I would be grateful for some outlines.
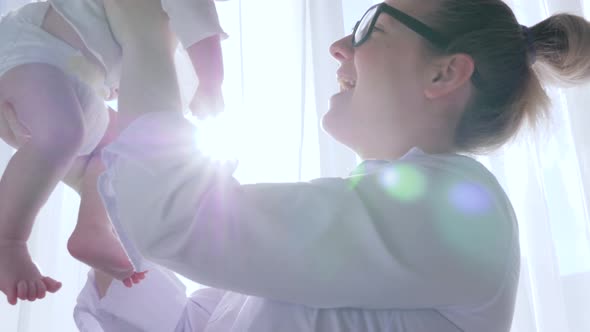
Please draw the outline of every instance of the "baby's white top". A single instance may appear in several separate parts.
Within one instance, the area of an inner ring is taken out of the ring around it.
[[[367,161],[348,178],[324,178],[309,182],[241,185],[232,176],[233,168],[207,159],[195,149],[194,127],[178,113],[164,112],[144,115],[133,123],[110,145],[105,148],[103,156],[107,169],[98,183],[110,217],[134,266],[139,270],[150,269],[144,282],[130,290],[115,282],[104,299],[98,300],[92,275],[80,296],[74,319],[83,332],[98,322],[109,331],[203,331],[302,332],[306,331],[489,332],[506,332],[510,329],[519,274],[520,257],[517,222],[508,198],[492,174],[472,158],[455,154],[431,155],[415,149],[397,161]],[[197,292],[187,300],[183,288],[173,276],[148,263],[147,259],[211,287]]]
[[[102,0],[48,0],[52,5],[75,29],[87,47],[97,58],[102,64],[106,73],[106,82],[108,86],[117,86],[120,78],[121,62],[121,49],[111,33],[106,16]],[[185,48],[207,37],[217,34],[225,35],[220,25],[214,2],[210,0],[162,0],[162,7],[168,13],[174,31]]]

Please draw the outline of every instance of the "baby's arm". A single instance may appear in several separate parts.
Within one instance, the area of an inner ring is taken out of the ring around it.
[[[205,117],[209,115],[214,115],[222,111],[224,107],[224,103],[221,89],[224,77],[223,61],[219,34],[206,38],[190,46],[187,50],[189,56],[196,74],[199,79],[199,84],[190,104],[190,108],[194,115],[200,117]]]
[[[221,112],[224,106],[221,88],[224,76],[223,62],[220,39],[227,37],[220,25],[215,5],[212,0],[162,0],[162,6],[169,16],[171,21],[171,26],[182,44],[186,49],[196,74],[199,80],[199,85],[191,102],[190,107],[194,115],[204,117]]]

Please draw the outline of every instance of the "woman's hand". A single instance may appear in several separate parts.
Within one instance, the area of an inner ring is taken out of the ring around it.
[[[167,42],[172,46],[176,45],[175,39],[170,29],[168,16],[163,10],[161,6],[161,0],[104,0],[105,9],[113,35],[125,50],[131,47],[144,47],[156,44],[160,45]]]
[[[105,273],[100,270],[94,269],[95,280],[95,284],[98,294],[100,300],[107,294],[108,290],[114,279],[109,275]],[[135,284],[140,283],[145,277],[148,271],[144,271],[142,272],[136,272],[131,276],[123,280],[124,285],[128,288],[130,288]]]

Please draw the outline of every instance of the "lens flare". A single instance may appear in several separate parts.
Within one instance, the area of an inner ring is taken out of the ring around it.
[[[421,172],[421,171],[412,166],[405,164],[399,164],[389,168],[381,174],[380,180],[381,184],[391,196],[401,201],[408,202],[413,201],[422,197],[425,191],[426,185],[426,178]]]
[[[464,182],[462,183],[458,183],[450,187],[448,194],[451,205],[462,212],[470,214],[482,214],[487,212],[491,207],[491,197],[487,190],[482,186],[475,183]]]
[[[436,232],[440,234],[440,239],[447,248],[464,257],[474,264],[479,264],[487,262],[493,257],[494,251],[489,248],[496,248],[502,227],[499,227],[498,216],[494,213],[493,204],[493,196],[486,187],[478,183],[463,181],[441,184],[440,189],[442,199],[432,206],[435,218],[433,225]]]
[[[366,168],[364,163],[363,163],[359,165],[358,165],[354,171],[352,173],[348,180],[349,181],[348,186],[350,190],[354,190],[359,184],[365,175],[366,173]]]

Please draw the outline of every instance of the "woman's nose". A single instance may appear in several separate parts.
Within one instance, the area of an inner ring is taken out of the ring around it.
[[[354,54],[354,49],[352,45],[352,34],[334,42],[330,47],[330,52],[333,57],[340,62],[344,62],[352,58]]]

